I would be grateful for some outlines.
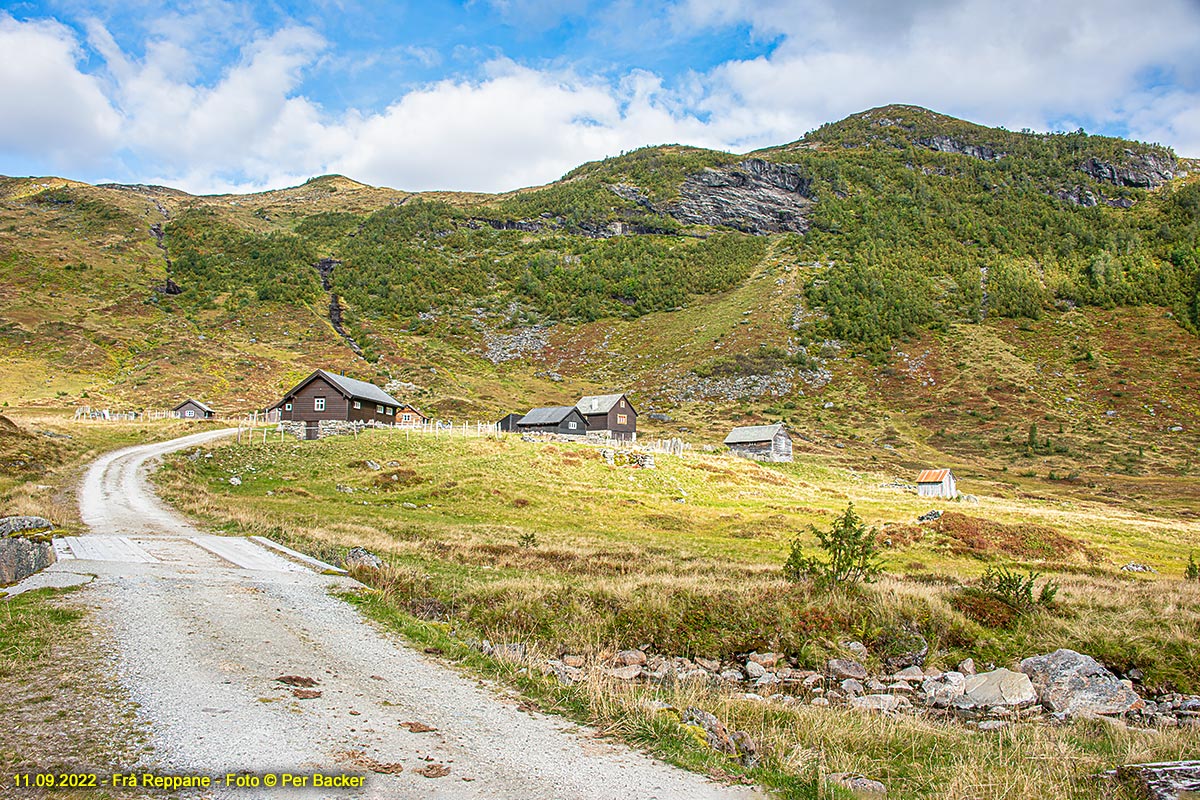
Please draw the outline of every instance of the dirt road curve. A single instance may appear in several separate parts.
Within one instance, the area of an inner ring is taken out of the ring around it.
[[[121,451],[99,459],[89,470],[80,494],[82,515],[93,533],[56,543],[63,558],[52,570],[97,575],[85,592],[115,641],[119,676],[150,723],[160,772],[212,775],[220,785],[227,773],[336,773],[347,771],[367,774],[365,787],[354,791],[217,788],[210,796],[250,800],[261,797],[468,798],[759,798],[751,789],[725,787],[600,740],[558,718],[519,711],[516,701],[412,650],[362,619],[355,609],[329,594],[330,588],[352,585],[348,579],[326,577],[243,539],[209,537],[160,503],[145,482],[152,460],[163,454],[222,436],[218,431]],[[319,698],[301,699],[275,679],[285,674],[315,679]],[[437,730],[415,734],[401,724],[416,721]],[[398,774],[377,773],[384,765],[399,765]]]

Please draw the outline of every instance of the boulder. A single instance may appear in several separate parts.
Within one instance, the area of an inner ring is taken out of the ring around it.
[[[761,678],[766,675],[766,670],[763,665],[753,660],[748,660],[744,666],[745,674],[751,679],[756,679]]]
[[[864,688],[861,682],[852,678],[847,678],[840,683],[841,689],[847,696],[856,696],[864,693]]]
[[[855,798],[885,798],[887,793],[886,786],[880,782],[855,773],[832,773],[826,776],[827,782],[848,790]]]
[[[964,689],[962,696],[955,698],[951,704],[956,710],[971,711],[980,711],[995,707],[1010,708],[1022,708],[1037,704],[1038,697],[1028,676],[1023,673],[1001,668],[965,678]]]
[[[738,751],[737,746],[724,725],[712,714],[697,707],[690,707],[686,709],[683,721],[684,725],[692,725],[701,729],[709,746],[720,752],[730,755],[736,755]]]
[[[383,565],[382,559],[364,548],[356,546],[350,549],[347,553],[343,561],[345,569],[380,569]]]
[[[1051,654],[1027,658],[1021,662],[1020,669],[1030,680],[1036,692],[1038,700],[1050,711],[1068,716],[1085,715],[1119,715],[1143,708],[1145,703],[1131,688],[1091,657],[1068,649],[1060,649]]]
[[[784,660],[783,654],[779,653],[772,653],[751,653],[747,656],[748,660],[759,664],[764,667],[769,669],[774,668]]]
[[[827,664],[827,673],[836,680],[840,680],[852,678],[860,681],[866,679],[867,675],[866,669],[856,661],[845,659],[830,659]]]

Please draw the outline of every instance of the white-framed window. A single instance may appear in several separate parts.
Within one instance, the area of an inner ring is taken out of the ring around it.
[[[616,419],[618,425],[624,425],[628,423],[628,416],[624,414],[618,414]]]
[[[409,413],[404,413],[402,416],[402,421],[405,422],[410,422],[412,419],[412,415]]]
[[[326,398],[322,397],[318,397],[314,399],[314,410],[319,412],[326,410]]]
[[[185,412],[185,416],[189,418],[191,418],[195,416],[195,411],[192,409],[187,409]]]
[[[289,412],[293,410],[293,404],[289,402],[285,404],[285,411]]]
[[[574,421],[569,421],[568,426],[569,430],[575,430],[577,427],[577,423]]]
[[[377,404],[376,409],[376,413],[380,414],[384,413],[384,406],[381,404]]]
[[[356,400],[354,401],[353,402],[353,408],[356,409],[361,409],[362,407],[361,401]]]
[[[387,415],[390,416],[394,415],[394,413],[395,409],[391,407],[387,407],[386,412]]]

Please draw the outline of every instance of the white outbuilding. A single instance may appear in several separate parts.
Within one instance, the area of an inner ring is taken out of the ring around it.
[[[952,499],[957,496],[956,481],[950,469],[928,469],[922,471],[917,479],[918,496],[927,497],[938,497]]]

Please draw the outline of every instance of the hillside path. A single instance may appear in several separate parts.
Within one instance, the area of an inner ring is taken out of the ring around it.
[[[153,769],[159,773],[212,776],[218,787],[199,796],[245,800],[262,797],[463,798],[688,798],[739,799],[763,796],[747,787],[726,787],[601,739],[561,718],[520,710],[517,698],[495,686],[469,678],[415,650],[365,620],[355,608],[329,593],[359,585],[348,578],[323,575],[243,538],[209,536],[160,502],[146,482],[155,460],[164,454],[212,441],[230,432],[218,430],[104,455],[89,468],[80,492],[81,513],[92,533],[55,542],[62,559],[50,569],[62,575],[96,575],[82,595],[111,639],[117,673],[151,730]],[[355,790],[223,788],[224,775],[240,772],[297,774],[354,772],[366,775],[365,787]],[[287,674],[315,679],[319,697],[302,700],[276,678]],[[425,777],[417,772],[434,764],[450,769],[443,777]],[[436,730],[416,734],[401,725],[416,721]],[[387,765],[399,765],[398,774],[375,773]]]

